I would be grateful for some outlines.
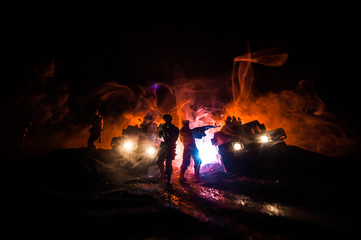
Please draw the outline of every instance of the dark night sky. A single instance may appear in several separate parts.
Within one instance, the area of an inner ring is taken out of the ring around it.
[[[171,82],[175,66],[180,66],[188,77],[197,76],[211,77],[224,74],[232,69],[234,57],[244,54],[248,42],[252,51],[273,48],[284,50],[290,55],[285,66],[278,68],[255,66],[256,88],[260,91],[280,90],[295,87],[300,80],[308,80],[314,83],[316,89],[331,111],[343,118],[353,128],[360,118],[353,115],[354,105],[349,102],[359,102],[357,85],[354,81],[352,62],[355,45],[355,17],[350,11],[350,7],[343,7],[338,4],[297,6],[293,4],[285,5],[252,3],[232,5],[215,5],[202,9],[169,7],[165,10],[158,8],[114,6],[104,3],[93,4],[87,3],[75,4],[70,1],[50,1],[52,3],[11,6],[2,10],[6,12],[2,17],[3,44],[5,68],[1,73],[4,80],[11,79],[6,92],[2,97],[4,104],[12,100],[13,93],[19,89],[19,84],[26,92],[26,67],[43,60],[55,59],[56,67],[56,78],[68,84],[71,90],[71,98],[79,95],[86,94],[97,88],[102,82],[115,81],[121,84],[149,84],[153,82]]]

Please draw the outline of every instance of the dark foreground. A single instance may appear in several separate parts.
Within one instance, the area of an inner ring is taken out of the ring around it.
[[[322,156],[294,147],[290,147],[291,153],[281,175],[264,177],[258,173],[250,173],[246,176],[227,175],[219,165],[209,166],[209,171],[202,173],[202,179],[196,183],[189,172],[189,186],[180,185],[177,181],[177,168],[175,171],[172,188],[168,188],[155,177],[157,172],[154,164],[143,164],[134,166],[128,162],[112,158],[110,150],[100,150],[90,153],[83,149],[67,149],[29,157],[18,158],[7,156],[6,163],[10,163],[6,175],[9,191],[5,198],[10,201],[3,207],[9,215],[6,226],[11,240],[20,237],[39,239],[66,239],[70,238],[85,239],[348,239],[361,238],[357,228],[359,224],[358,204],[355,199],[359,189],[357,174],[357,157],[330,158]]]

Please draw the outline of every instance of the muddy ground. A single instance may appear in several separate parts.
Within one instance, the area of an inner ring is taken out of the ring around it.
[[[216,164],[204,167],[199,181],[194,180],[191,169],[187,171],[188,185],[180,185],[177,180],[178,168],[174,169],[172,188],[166,186],[157,176],[157,169],[154,163],[140,164],[135,166],[113,156],[111,150],[98,150],[90,153],[84,149],[65,149],[37,155],[23,157],[5,156],[5,171],[7,190],[5,196],[6,202],[4,209],[8,220],[5,229],[9,230],[11,238],[24,237],[28,238],[61,239],[75,238],[80,239],[349,239],[359,236],[358,204],[356,197],[359,189],[357,173],[357,156],[334,158],[325,157],[293,146],[281,174],[266,177],[258,173],[250,173],[242,176],[226,173],[221,165]]]

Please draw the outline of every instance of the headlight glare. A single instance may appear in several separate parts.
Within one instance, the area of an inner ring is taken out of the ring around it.
[[[271,141],[270,137],[267,135],[262,135],[260,138],[260,142],[262,143],[266,143]]]
[[[132,151],[133,150],[135,146],[133,142],[128,140],[129,141],[125,141],[123,145],[123,148],[128,151]]]
[[[149,147],[146,149],[146,153],[150,156],[154,156],[156,152],[156,151],[155,147],[151,147],[153,146]]]
[[[233,146],[232,144],[234,151],[238,151],[244,148],[243,144],[240,142],[235,142],[234,144],[233,142]]]

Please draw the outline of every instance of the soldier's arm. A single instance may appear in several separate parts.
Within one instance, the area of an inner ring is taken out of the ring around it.
[[[162,130],[162,126],[164,125],[160,124],[157,128],[157,134],[158,138],[161,138],[163,134]]]

